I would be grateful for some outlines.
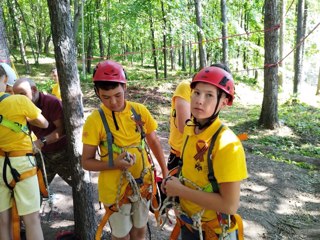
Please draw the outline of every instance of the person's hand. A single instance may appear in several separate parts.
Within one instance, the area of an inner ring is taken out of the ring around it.
[[[171,197],[178,196],[179,196],[179,192],[183,185],[178,178],[173,176],[168,176],[170,177],[165,178],[162,183],[161,188],[167,196]]]
[[[44,144],[42,143],[40,139],[37,139],[37,140],[33,142],[33,143],[35,147],[34,151],[37,153],[37,151],[38,153],[40,149],[41,151],[41,147],[42,148]]]
[[[115,167],[119,169],[124,171],[131,167],[131,166],[135,164],[136,160],[136,156],[135,155],[128,152],[124,152],[120,154],[115,161]]]

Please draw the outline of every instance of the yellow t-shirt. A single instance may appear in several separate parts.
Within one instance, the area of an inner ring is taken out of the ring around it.
[[[36,107],[26,96],[20,95],[12,95],[0,101],[0,114],[6,119],[23,125],[27,125],[26,116],[32,120],[37,118],[42,111]],[[29,136],[22,132],[16,133],[10,129],[6,127],[0,125],[0,149],[6,152],[23,150],[24,151],[28,151],[28,150],[32,151],[32,145],[31,140]],[[3,95],[3,91],[0,95],[1,96]]]
[[[157,126],[157,123],[144,105],[137,103],[126,101],[126,108],[121,112],[114,112],[116,121],[119,127],[119,130],[117,130],[112,116],[112,112],[101,103],[101,107],[105,115],[114,140],[113,141],[116,145],[136,156],[136,163],[131,167],[129,169],[134,178],[139,178],[142,172],[146,167],[150,167],[150,166],[145,149],[141,153],[136,146],[141,146],[141,136],[133,117],[131,107],[133,107],[141,119],[144,124],[143,127],[145,133],[148,134],[156,130]],[[100,143],[102,141],[106,141],[106,131],[103,124],[98,110],[94,110],[87,118],[83,128],[82,142],[87,145],[98,146],[100,150],[101,160],[109,164],[108,153],[108,149]],[[118,170],[109,170],[100,172],[98,182],[99,200],[105,204],[115,204],[117,193],[120,182],[122,171]],[[120,195],[122,196],[128,183],[124,176]],[[144,177],[144,182],[151,183],[150,170]],[[113,160],[115,160],[118,155],[114,150],[113,153]]]
[[[228,128],[224,127],[220,132],[216,140],[212,151],[214,175],[218,183],[231,182],[237,182],[247,178],[247,170],[244,149],[238,137]],[[207,161],[208,149],[204,155],[197,160],[194,157],[205,144],[209,149],[211,139],[214,134],[222,124],[218,117],[206,130],[199,134],[194,134],[194,127],[186,126],[184,130],[183,140],[184,142],[189,135],[183,154],[183,165],[181,173],[183,177],[189,179],[198,186],[202,188],[207,187],[210,183],[207,176],[208,174],[208,166]],[[202,210],[200,206],[190,201],[180,198],[180,203],[183,210],[190,216]],[[216,218],[216,214],[215,211],[210,210],[206,210],[202,216],[202,221],[208,221]],[[192,187],[189,183],[185,183],[187,186]]]
[[[175,150],[177,151],[181,148],[182,142],[182,135],[177,127],[176,119],[175,114],[175,99],[176,97],[180,97],[190,103],[191,92],[190,85],[190,81],[186,80],[185,80],[178,84],[171,101],[170,125],[169,145]]]
[[[57,98],[61,100],[61,95],[60,88],[58,83],[56,83],[52,85],[52,95],[56,96]]]

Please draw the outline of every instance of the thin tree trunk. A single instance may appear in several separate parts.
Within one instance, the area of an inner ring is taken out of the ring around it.
[[[316,95],[320,95],[320,66],[319,69],[318,81],[316,93]]]
[[[279,49],[278,45],[279,39],[279,34],[278,29],[269,32],[265,32],[264,36],[265,42],[265,58],[264,81],[264,91],[262,107],[260,116],[259,120],[259,124],[268,129],[274,129],[279,126],[278,117],[278,65],[275,64],[278,62],[278,53]],[[264,29],[268,29],[279,24],[279,17],[277,0],[266,0],[265,6]]]
[[[296,44],[298,45],[295,52],[294,67],[294,77],[293,90],[293,94],[296,95],[298,94],[301,81],[303,77],[302,75],[303,69],[303,46],[299,44],[301,40],[303,37],[303,29],[304,9],[304,0],[298,0],[297,17],[296,40]]]
[[[183,37],[182,42],[182,52],[181,50],[182,58],[182,71],[186,71],[186,44],[185,37]]]
[[[284,51],[285,35],[285,31],[286,25],[285,18],[286,0],[280,0],[280,24],[281,22],[280,29],[280,39],[279,37],[280,42],[279,55],[280,60],[282,60],[283,59],[284,55]],[[283,86],[283,82],[285,78],[285,60],[284,60],[282,61],[281,61],[279,65],[280,69],[279,74],[279,87],[282,88]]]
[[[166,27],[167,29],[166,15],[164,7],[164,4],[162,0],[161,1],[161,5],[163,21],[163,55],[164,61],[163,59],[164,67],[164,77],[166,80],[167,76],[167,44],[166,37],[167,39]]]
[[[196,23],[198,27],[197,35],[198,39],[199,54],[200,68],[200,69],[206,66],[206,55],[203,40],[203,36],[202,17],[202,13],[201,0],[194,0],[196,17]]]
[[[227,17],[227,11],[226,0],[221,0],[221,12],[222,30],[222,49],[223,55],[222,62],[226,65],[228,65],[228,44],[227,33],[228,35],[227,26],[228,22]]]
[[[1,4],[0,7],[0,62],[4,62],[10,64],[10,54],[7,42],[7,37],[5,25],[3,17],[3,12]]]
[[[59,0],[47,0],[49,10],[55,55],[55,58],[58,72],[64,110],[64,121],[66,129],[68,156],[69,161],[65,164],[70,164],[70,168],[72,172],[72,177],[73,181],[72,185],[75,231],[76,235],[81,239],[94,239],[95,235],[96,225],[95,211],[93,201],[94,197],[92,184],[89,180],[89,178],[84,175],[89,173],[84,171],[80,164],[81,156],[80,150],[82,145],[81,140],[81,131],[83,123],[83,111],[82,94],[80,86],[80,81],[78,77],[75,40],[73,34],[70,6],[69,1]]]
[[[31,37],[28,25],[25,19],[24,14],[18,2],[16,1],[18,0],[15,0],[15,3],[19,10],[21,15],[21,17],[25,25],[26,30],[29,41],[29,42],[31,49],[34,59],[36,65],[40,64],[39,63],[39,54],[38,57],[35,53],[32,40]]]
[[[191,75],[192,71],[192,62],[193,64],[192,57],[192,43],[190,40],[189,45],[189,72]]]
[[[157,56],[156,50],[155,35],[152,16],[151,8],[150,10],[149,16],[149,20],[151,35],[152,51],[153,58],[154,62],[154,67],[155,71],[156,79],[159,79],[158,67]]]
[[[26,55],[25,48],[22,36],[20,29],[19,19],[16,10],[15,1],[11,1],[9,0],[7,1],[9,9],[9,10],[13,23],[19,44],[21,60],[22,62],[25,66],[26,73],[28,74],[31,72],[28,60]]]

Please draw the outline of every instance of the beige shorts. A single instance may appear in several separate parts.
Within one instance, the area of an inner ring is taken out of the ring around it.
[[[24,179],[16,184],[14,190],[13,190],[18,212],[20,216],[26,215],[40,210],[40,199],[39,186],[38,182],[37,175]],[[3,173],[4,157],[0,156],[0,212],[4,211],[11,208],[12,204],[11,199],[11,191],[6,185],[3,178]],[[16,169],[20,173],[25,172],[35,167],[35,158],[32,156],[24,156],[20,157],[10,157],[11,166]],[[10,183],[13,178],[12,177],[9,166],[7,166],[6,173],[7,178],[7,182]]]
[[[144,202],[146,201],[137,201],[137,202],[130,204],[124,204],[120,207],[121,211],[120,212],[116,212],[111,215],[109,219],[110,226],[112,230],[112,235],[118,238],[122,238],[129,234],[129,233],[134,225],[135,228],[142,228],[146,226],[148,221],[150,201]],[[132,215],[128,214],[132,213]]]

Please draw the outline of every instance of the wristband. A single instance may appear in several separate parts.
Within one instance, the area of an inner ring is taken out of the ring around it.
[[[47,141],[45,137],[41,137],[40,140],[43,144],[45,147],[47,143]]]

